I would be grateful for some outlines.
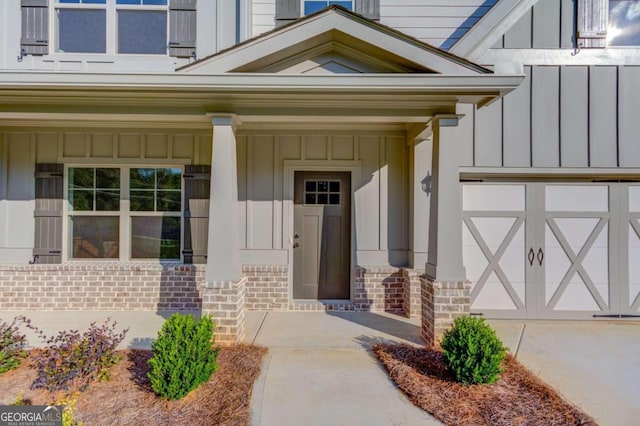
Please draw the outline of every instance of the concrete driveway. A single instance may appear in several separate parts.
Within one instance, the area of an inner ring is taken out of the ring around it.
[[[518,360],[556,389],[568,399],[592,416],[602,425],[629,426],[640,424],[640,321],[537,321],[489,320],[490,324],[494,327],[504,343],[514,351],[518,349]],[[522,331],[522,338],[518,347],[518,341]]]

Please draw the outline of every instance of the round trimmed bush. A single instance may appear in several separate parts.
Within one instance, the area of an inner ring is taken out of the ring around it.
[[[217,359],[219,348],[213,348],[213,334],[214,324],[208,315],[197,321],[190,315],[181,315],[176,313],[167,319],[152,344],[152,358],[148,361],[150,368],[148,375],[152,388],[156,395],[170,399],[180,399],[201,384],[207,382],[218,368]]]
[[[443,351],[446,365],[457,381],[464,384],[487,384],[496,382],[502,372],[501,364],[504,359],[507,348],[502,343],[494,331],[483,319],[467,316],[462,316],[455,319],[453,326],[444,333],[441,346]]]

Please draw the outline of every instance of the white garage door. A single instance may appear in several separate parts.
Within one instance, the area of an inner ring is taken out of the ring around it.
[[[640,187],[636,184],[606,183],[528,183],[472,183],[463,185],[463,255],[468,278],[472,283],[472,311],[499,318],[587,318],[616,315],[632,315],[640,313],[640,267],[632,259],[640,259]]]

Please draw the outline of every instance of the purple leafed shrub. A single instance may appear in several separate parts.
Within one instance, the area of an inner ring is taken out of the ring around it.
[[[97,326],[95,322],[91,324],[88,330],[81,334],[78,330],[67,330],[59,332],[56,336],[47,337],[42,331],[33,326],[29,325],[44,340],[47,345],[45,349],[36,353],[34,357],[34,362],[38,371],[38,375],[31,388],[45,388],[51,391],[67,389],[72,385],[83,391],[93,380],[109,380],[108,368],[119,361],[120,357],[116,352],[117,346],[123,341],[128,329],[116,334],[116,322],[108,318],[102,325]]]
[[[10,370],[16,368],[20,365],[20,359],[27,355],[24,350],[27,342],[25,335],[21,333],[17,325],[20,318],[14,318],[12,323],[0,322],[0,374]]]

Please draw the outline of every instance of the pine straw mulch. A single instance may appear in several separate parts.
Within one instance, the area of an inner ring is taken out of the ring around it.
[[[467,386],[457,383],[446,369],[442,352],[435,349],[419,348],[402,344],[378,344],[372,350],[385,367],[391,377],[415,405],[430,413],[439,420],[448,425],[538,425],[543,426],[566,425],[596,425],[595,420],[561,397],[558,393],[508,355],[503,364],[505,371],[496,383],[489,385],[473,385]]]
[[[238,345],[221,349],[218,358],[219,368],[210,381],[202,385],[181,400],[169,401],[155,397],[146,376],[148,368],[147,362],[152,352],[145,350],[121,350],[122,360],[110,369],[110,381],[91,384],[86,391],[80,393],[76,406],[76,419],[84,422],[86,426],[139,424],[162,425],[250,425],[250,403],[252,387],[259,374],[262,359],[266,352],[265,348],[248,345]],[[22,390],[24,402],[34,405],[48,404],[65,394],[51,393],[45,390],[29,390],[30,386],[37,374],[27,357],[19,368],[0,375],[0,404],[13,404]]]

